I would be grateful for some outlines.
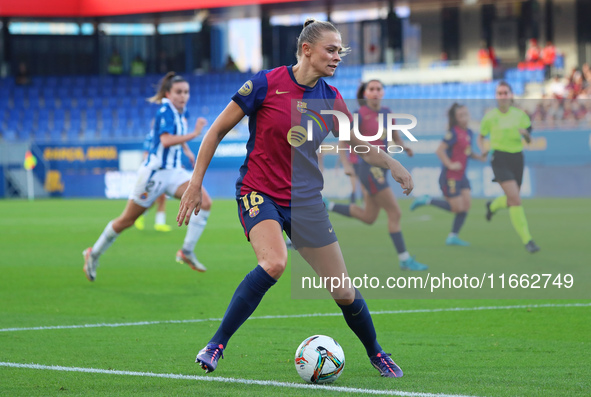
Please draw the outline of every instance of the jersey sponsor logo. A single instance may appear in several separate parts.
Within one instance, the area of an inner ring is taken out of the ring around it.
[[[312,126],[308,125],[308,131],[303,126],[299,125],[291,128],[287,134],[287,139],[291,146],[298,147],[305,143],[307,139],[312,141],[311,136]],[[306,102],[298,101],[297,107],[299,111],[309,118],[308,123],[310,124],[314,121],[321,131],[328,130],[327,124],[323,117],[318,113],[311,109],[307,109],[307,105]]]
[[[250,80],[246,82],[245,82],[243,86],[239,89],[238,93],[243,96],[247,96],[252,92],[253,88],[253,84],[251,80]]]
[[[287,139],[290,145],[294,147],[298,147],[305,143],[306,141],[306,130],[304,127],[300,126],[294,126],[288,131],[287,135]]]
[[[282,91],[276,90],[276,94],[278,95],[285,94],[289,93],[289,91]]]

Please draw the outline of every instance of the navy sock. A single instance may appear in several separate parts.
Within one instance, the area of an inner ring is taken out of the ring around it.
[[[430,204],[431,205],[435,206],[447,211],[451,211],[451,207],[449,203],[446,200],[442,199],[431,199]]]
[[[247,274],[236,290],[217,331],[210,341],[226,346],[229,339],[254,311],[269,288],[273,286],[277,281],[272,277],[258,264],[257,267]]]
[[[351,217],[350,210],[350,204],[334,204],[333,211],[345,216],[350,217]]]
[[[356,204],[356,194],[354,190],[351,194],[350,199],[350,203],[354,204],[355,202]]]
[[[404,239],[401,232],[396,232],[394,233],[390,233],[391,238],[393,241],[397,251],[400,254],[406,252],[406,248],[405,244]]]
[[[342,311],[347,324],[360,340],[364,346],[369,357],[374,356],[382,350],[382,349],[377,340],[376,332],[374,327],[373,322],[365,301],[357,289],[356,291],[356,297],[352,304],[347,306],[342,305],[338,305]]]
[[[462,227],[467,216],[467,212],[460,212],[462,213],[457,213],[454,219],[452,230],[452,233],[458,234],[461,228]]]

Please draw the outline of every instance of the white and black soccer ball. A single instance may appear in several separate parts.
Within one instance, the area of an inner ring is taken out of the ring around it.
[[[304,340],[297,349],[295,355],[295,366],[298,373],[303,380],[309,383],[321,384],[334,382],[341,374],[344,368],[345,362],[345,357],[344,352],[340,345],[332,338],[324,335],[314,335]]]

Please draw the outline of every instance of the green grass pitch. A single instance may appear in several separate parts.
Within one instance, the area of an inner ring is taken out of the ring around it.
[[[381,379],[341,316],[294,317],[299,314],[339,313],[337,306],[329,299],[292,299],[289,267],[280,282],[268,292],[257,310],[232,339],[215,373],[205,375],[193,361],[197,352],[214,333],[238,282],[257,264],[251,248],[244,238],[233,201],[216,200],[207,226],[196,252],[209,271],[200,274],[173,260],[184,239],[184,228],[161,234],[152,229],[154,210],[147,215],[146,231],[126,230],[102,258],[95,283],[88,282],[82,273],[82,251],[96,240],[108,221],[120,213],[125,202],[102,200],[53,200],[29,202],[0,200],[0,394],[12,396],[60,395],[163,395],[335,396],[361,388],[367,394],[379,391],[414,396],[433,394],[483,396],[588,396],[591,390],[589,368],[591,353],[591,302],[586,295],[577,300],[469,299],[368,299],[371,312],[396,312],[373,315],[380,342],[405,372],[403,379]],[[408,212],[409,200],[401,200],[404,234],[409,250],[434,271],[459,261],[489,266],[512,261],[557,273],[565,264],[588,265],[591,216],[587,199],[532,199],[524,203],[532,233],[543,250],[534,256],[525,252],[512,228],[507,214],[497,214],[491,223],[484,222],[484,201],[475,200],[461,236],[473,244],[466,249],[443,245],[451,224],[451,216],[432,207]],[[343,347],[347,358],[344,373],[332,386],[348,388],[340,390],[321,387],[300,390],[287,384],[303,384],[292,365],[295,349],[303,339],[314,334],[332,335]],[[265,385],[118,374],[8,367],[7,363],[138,372],[281,382]],[[370,228],[350,219],[330,214],[343,246],[351,233],[382,231],[386,238],[384,246],[395,270],[399,264],[385,230],[385,214]],[[127,326],[15,330],[11,328],[145,322],[158,323]],[[179,201],[168,201],[168,224],[173,224]],[[360,260],[345,248],[345,259]],[[483,310],[434,310],[487,307]],[[173,323],[168,320],[204,320]]]

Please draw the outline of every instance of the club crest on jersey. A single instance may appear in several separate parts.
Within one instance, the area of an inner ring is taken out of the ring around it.
[[[308,109],[307,108],[307,103],[302,101],[297,101],[297,110],[301,113],[306,113]]]
[[[251,80],[246,81],[243,86],[239,89],[238,93],[243,96],[247,96],[251,93],[253,88],[253,84]]]
[[[259,213],[260,211],[258,206],[254,206],[249,209],[249,216],[252,218],[256,217]]]
[[[141,200],[146,200],[148,198],[148,194],[149,193],[145,192],[141,194],[140,197]]]

